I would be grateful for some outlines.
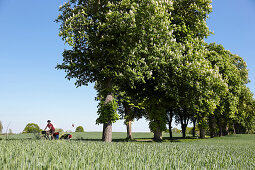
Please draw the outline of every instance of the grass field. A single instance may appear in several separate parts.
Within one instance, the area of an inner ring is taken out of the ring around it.
[[[23,140],[0,140],[0,169],[59,169],[142,169],[229,169],[255,169],[255,135],[233,135],[219,138],[207,139],[187,139],[175,140],[171,142],[168,141],[159,143],[153,142],[123,142],[119,139],[125,138],[125,133],[113,133],[114,142],[110,143],[105,143],[97,140],[101,138],[101,133],[95,132],[89,133],[73,133],[74,139],[84,139],[82,140],[71,140],[67,141],[63,140],[50,141],[42,140],[26,140],[26,136],[15,135],[9,137],[13,139],[25,139]],[[134,138],[145,139],[151,139],[152,133],[134,133]]]
[[[73,135],[72,140],[101,140],[102,136],[102,132],[77,132],[73,133],[69,133]],[[133,132],[133,137],[138,140],[142,139],[147,140],[151,140],[153,137],[153,133],[139,132],[135,132],[134,134]],[[8,135],[8,139],[36,139],[36,136],[38,135],[32,134],[14,134],[12,135]],[[122,132],[113,132],[113,141],[118,141],[125,140],[126,136],[127,136],[126,133]],[[163,133],[163,137],[166,138],[170,137],[169,136],[169,133]],[[175,137],[180,137],[183,135],[175,133],[172,135]],[[1,135],[0,138],[5,139],[6,137],[5,135]]]

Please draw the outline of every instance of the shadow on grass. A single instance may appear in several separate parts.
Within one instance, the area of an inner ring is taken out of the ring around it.
[[[112,142],[135,142],[144,143],[161,142],[165,143],[169,142],[173,143],[188,142],[194,141],[198,139],[199,138],[195,137],[187,136],[186,138],[178,137],[172,137],[174,138],[167,137],[163,137],[163,139],[159,141],[154,141],[153,138],[149,137],[138,137],[133,139],[119,138],[114,138],[113,137]],[[79,138],[75,138],[70,140],[73,141],[84,141],[97,142],[101,142],[103,141],[99,138],[86,138],[83,137]],[[6,140],[9,140],[42,140],[37,138],[28,137],[26,138],[10,138]],[[7,139],[0,138],[0,140],[5,140]],[[64,140],[63,138],[62,140]]]
[[[112,142],[136,142],[143,143],[160,142],[178,142],[193,141],[199,139],[195,137],[188,137],[184,138],[180,137],[172,137],[174,138],[167,137],[163,137],[163,139],[159,141],[154,141],[153,138],[142,138],[126,139],[127,138],[112,139]],[[101,139],[91,139],[82,138],[78,139],[71,139],[74,141],[102,141]]]
[[[186,138],[180,137],[172,137],[174,138],[167,137],[163,137],[163,141],[166,142],[181,142],[194,141],[198,139],[199,138],[195,137],[187,136]]]

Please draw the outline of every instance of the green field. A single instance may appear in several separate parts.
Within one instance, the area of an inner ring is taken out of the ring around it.
[[[69,133],[73,135],[72,140],[86,140],[101,141],[102,136],[102,132],[77,132],[73,133]],[[137,140],[152,140],[153,136],[153,133],[139,132],[135,132],[134,134],[133,132],[133,137]],[[37,135],[38,134],[28,134],[24,133],[26,134],[18,134],[8,135],[8,139],[36,139]],[[113,141],[125,141],[127,134],[123,132],[113,132],[112,135]],[[181,133],[177,134],[178,133],[174,133],[173,136],[176,137],[180,137],[182,136]],[[169,133],[163,133],[163,137],[166,138],[168,138],[169,137]],[[4,135],[0,136],[0,139],[5,139],[6,137],[7,136]],[[65,133],[61,133],[60,136],[63,134],[67,134]]]
[[[165,142],[158,143],[150,141],[152,133],[134,133],[135,139],[148,139],[141,142],[122,142],[126,133],[113,133],[114,142],[110,143],[105,143],[98,140],[101,138],[101,133],[97,132],[85,133],[74,133],[74,139],[69,141],[63,140],[50,141],[44,140],[25,139],[29,135],[16,135],[10,136],[13,140],[0,140],[0,169],[71,169],[148,169],[255,169],[255,135],[233,135],[219,138],[207,139],[178,139],[171,141],[165,140]],[[18,138],[23,140],[14,140]]]

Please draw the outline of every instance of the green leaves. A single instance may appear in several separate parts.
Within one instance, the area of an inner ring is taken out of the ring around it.
[[[24,127],[23,133],[40,133],[41,129],[40,128],[37,124],[33,123],[28,123],[25,128]]]
[[[249,81],[246,65],[242,58],[226,50],[221,45],[207,44],[202,40],[211,34],[206,24],[207,15],[212,11],[211,0],[172,0],[168,1],[150,0],[138,0],[102,1],[93,0],[83,1],[72,0],[60,7],[61,13],[56,21],[61,23],[59,36],[72,48],[63,52],[63,63],[56,67],[65,71],[67,79],[76,79],[76,86],[86,85],[92,82],[97,82],[98,98],[101,102],[98,112],[99,116],[97,123],[115,122],[118,118],[116,101],[106,105],[102,105],[107,93],[113,94],[119,101],[119,106],[126,103],[134,108],[143,109],[143,115],[159,126],[165,124],[165,111],[171,109],[177,113],[185,108],[188,114],[186,119],[195,118],[206,121],[209,115],[215,114],[217,118],[227,121],[238,119],[238,112],[243,113],[238,109],[238,105],[248,108],[239,99],[244,86]],[[106,79],[111,79],[111,88],[104,85]],[[162,107],[162,113],[155,111],[158,107]]]
[[[97,124],[106,123],[108,123],[110,121],[114,123],[115,122],[119,119],[119,115],[117,113],[118,103],[114,100],[105,104],[102,100],[99,104],[98,107],[98,112],[97,112],[99,116],[97,120],[96,121]]]

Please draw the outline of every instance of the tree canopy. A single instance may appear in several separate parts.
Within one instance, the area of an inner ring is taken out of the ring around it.
[[[40,127],[36,124],[34,123],[28,123],[25,128],[24,127],[23,133],[40,133],[41,131]]]
[[[60,24],[60,31],[59,35],[72,48],[63,52],[63,64],[57,64],[57,68],[65,70],[67,79],[76,79],[76,86],[87,85],[94,82],[98,93],[97,100],[99,100],[98,111],[99,116],[96,123],[103,124],[103,131],[102,140],[111,142],[112,123],[121,118],[125,119],[128,132],[128,138],[131,138],[131,121],[144,117],[150,121],[149,126],[154,135],[155,140],[161,140],[162,131],[166,130],[166,123],[171,129],[171,124],[174,117],[176,123],[180,123],[184,138],[187,126],[192,121],[195,129],[196,123],[200,129],[200,137],[204,139],[206,131],[209,127],[211,137],[226,134],[231,131],[238,132],[245,132],[254,130],[254,102],[253,95],[246,85],[249,81],[246,63],[240,56],[233,54],[221,45],[205,43],[204,39],[210,35],[206,22],[208,15],[212,11],[211,0],[172,0],[168,1],[156,0],[110,0],[106,1],[92,0],[71,0],[59,8],[61,13],[57,19]]]
[[[75,131],[76,132],[84,132],[84,128],[82,126],[78,126]]]

